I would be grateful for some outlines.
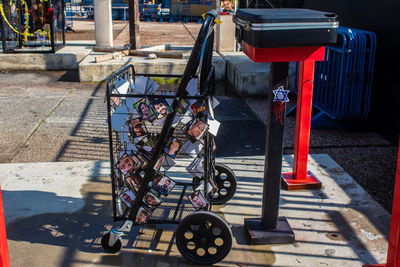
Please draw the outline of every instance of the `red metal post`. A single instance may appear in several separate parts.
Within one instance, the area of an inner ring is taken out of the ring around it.
[[[400,145],[400,141],[399,144],[398,159],[397,166],[396,177],[392,209],[391,226],[388,245],[387,264],[375,264],[363,265],[363,267],[379,267],[377,266],[386,267],[400,267],[400,202]]]
[[[295,147],[293,165],[293,172],[289,173],[282,173],[282,183],[285,188],[289,190],[304,189],[317,189],[321,188],[321,183],[317,178],[313,176],[311,172],[307,171],[307,167],[309,147],[311,122],[312,102],[313,88],[315,61],[311,60],[308,60],[299,62],[298,81],[298,92],[297,105],[296,122],[295,143]]]
[[[396,178],[394,194],[391,223],[391,229],[389,239],[388,253],[387,262],[387,267],[400,267],[400,209],[400,153],[400,142],[399,144],[398,161],[397,165]]]
[[[1,185],[0,187],[0,267],[9,267],[10,265],[9,261],[9,257],[7,241],[6,233],[4,216],[2,200],[1,193]]]

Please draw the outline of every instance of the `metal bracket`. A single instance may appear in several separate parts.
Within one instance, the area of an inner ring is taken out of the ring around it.
[[[131,220],[126,220],[124,224],[124,225],[117,229],[111,229],[110,234],[109,244],[107,244],[111,247],[115,246],[114,245],[117,241],[119,239],[124,235],[124,232],[128,232],[131,230],[133,223],[133,221]]]
[[[124,225],[117,229],[117,231],[124,232],[129,232],[131,230],[133,223],[133,221],[131,220],[126,220],[124,224]]]

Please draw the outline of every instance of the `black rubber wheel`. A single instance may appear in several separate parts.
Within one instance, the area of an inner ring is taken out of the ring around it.
[[[211,265],[221,261],[227,256],[231,249],[232,245],[232,232],[228,224],[219,216],[210,212],[204,211],[199,211],[185,217],[178,226],[176,233],[176,245],[182,256],[192,263],[203,265]]]
[[[219,163],[215,163],[215,174],[214,181],[218,189],[217,192],[214,193],[212,203],[218,205],[224,204],[229,201],[233,197],[236,192],[237,186],[237,179],[234,173],[230,168],[223,164]]]
[[[109,245],[110,233],[108,233],[104,235],[101,240],[101,244],[105,252],[110,253],[116,253],[120,251],[122,247],[122,243],[120,238],[118,238],[115,244],[111,247]]]

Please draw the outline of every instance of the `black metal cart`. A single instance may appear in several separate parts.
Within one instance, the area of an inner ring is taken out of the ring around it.
[[[106,252],[118,252],[122,246],[122,234],[130,231],[133,225],[156,224],[179,224],[176,233],[176,244],[181,254],[189,261],[199,264],[214,264],[226,257],[232,247],[232,232],[227,223],[219,216],[211,212],[213,204],[222,204],[230,200],[235,193],[237,184],[235,175],[226,165],[215,163],[215,143],[208,124],[214,119],[213,113],[215,82],[215,70],[211,64],[214,35],[213,25],[218,13],[210,10],[207,14],[197,38],[183,75],[143,74],[136,73],[132,64],[124,67],[109,78],[107,84],[107,100],[113,207],[113,216],[115,221],[125,220],[124,225],[118,229],[114,228],[102,238],[102,246]],[[150,84],[148,91],[139,90],[139,83],[144,81],[148,84],[158,81],[155,92]],[[174,80],[179,84],[174,94],[170,92],[171,84],[164,82]],[[189,90],[190,84],[199,84],[198,91]]]

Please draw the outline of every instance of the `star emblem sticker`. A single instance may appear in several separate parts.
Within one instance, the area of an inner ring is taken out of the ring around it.
[[[281,86],[277,88],[279,89],[273,90],[274,97],[273,100],[273,102],[289,102],[289,100],[288,96],[289,90],[284,90],[284,88],[285,87]]]

